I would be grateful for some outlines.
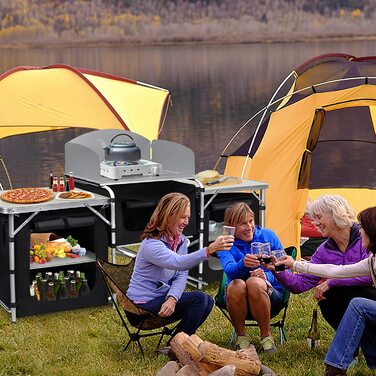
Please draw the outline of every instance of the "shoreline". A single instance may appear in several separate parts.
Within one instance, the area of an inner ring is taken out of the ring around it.
[[[53,41],[41,43],[19,43],[11,45],[7,44],[0,44],[0,49],[41,49],[64,48],[86,48],[109,47],[143,47],[187,45],[199,45],[242,44],[277,44],[296,43],[321,42],[360,41],[376,41],[376,35],[360,36],[316,36],[315,37],[303,36],[299,37],[293,36],[282,38],[267,37],[254,39],[234,38],[191,39],[187,38],[172,40],[161,40],[155,41],[151,40],[139,41],[126,41],[122,42],[116,41],[81,41],[75,42],[57,41]]]

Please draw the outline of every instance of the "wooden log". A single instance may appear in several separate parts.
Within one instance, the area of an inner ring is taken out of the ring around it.
[[[214,364],[210,364],[203,361],[198,361],[201,356],[201,355],[199,351],[199,345],[204,342],[201,338],[196,335],[191,335],[182,342],[182,346],[191,356],[193,358],[200,369],[203,369],[209,373],[210,373],[220,368],[220,367]]]
[[[170,343],[171,348],[174,353],[182,365],[189,365],[193,367],[196,371],[198,375],[203,376],[207,376],[208,372],[201,366],[197,358],[196,359],[188,352],[187,352],[183,346],[183,344],[189,337],[188,335],[182,332],[180,332],[174,336]]]
[[[216,345],[206,341],[204,341],[199,345],[199,349],[201,356],[199,360],[203,362],[216,365],[222,367],[226,365],[236,365],[236,376],[255,376],[259,374],[261,366],[261,363],[256,353],[251,350],[251,351],[244,350],[234,351],[222,348]]]

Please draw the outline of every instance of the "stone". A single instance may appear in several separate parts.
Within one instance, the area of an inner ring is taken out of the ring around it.
[[[227,365],[209,374],[209,376],[235,376],[236,374],[236,369],[235,365]]]
[[[199,376],[199,373],[198,373],[196,368],[190,365],[184,365],[176,374],[176,376]]]
[[[173,376],[177,374],[181,367],[179,363],[174,361],[169,361],[168,363],[157,372],[156,376]]]

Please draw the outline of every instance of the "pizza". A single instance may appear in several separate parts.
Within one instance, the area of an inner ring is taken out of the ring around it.
[[[41,188],[19,188],[11,190],[5,192],[1,195],[1,199],[7,202],[19,204],[28,204],[39,203],[51,200],[55,197],[53,193],[50,190]]]
[[[70,191],[68,192],[64,192],[59,194],[58,198],[63,199],[84,199],[93,198],[93,196],[91,193],[80,191]]]

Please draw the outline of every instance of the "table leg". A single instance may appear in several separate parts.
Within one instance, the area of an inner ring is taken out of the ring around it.
[[[15,271],[15,257],[14,222],[14,215],[10,213],[9,218],[9,225],[8,229],[9,241],[9,264],[10,286],[10,301],[11,321],[16,323],[16,294]]]

